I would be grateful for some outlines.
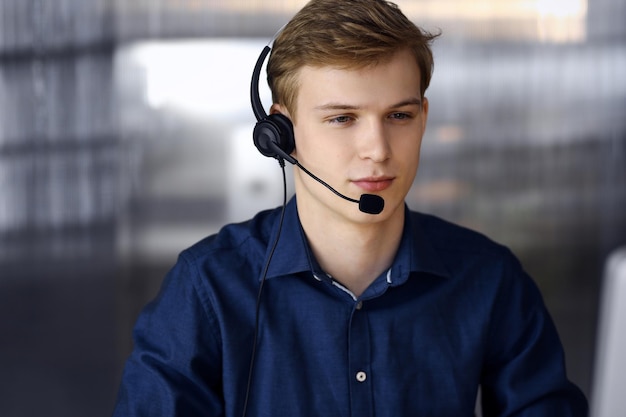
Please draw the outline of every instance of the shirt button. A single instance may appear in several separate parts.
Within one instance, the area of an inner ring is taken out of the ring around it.
[[[356,373],[356,380],[359,382],[364,382],[367,378],[366,372],[360,371]]]
[[[358,301],[355,308],[357,309],[355,310],[361,310],[363,305],[362,301]]]

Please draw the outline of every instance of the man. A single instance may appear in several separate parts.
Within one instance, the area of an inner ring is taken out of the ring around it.
[[[296,195],[286,206],[283,220],[280,209],[264,211],[250,221],[226,227],[182,253],[156,300],[142,312],[135,329],[135,348],[126,365],[115,416],[204,416],[473,416],[479,391],[484,416],[586,416],[585,396],[566,377],[562,346],[536,286],[508,250],[480,235],[434,217],[410,211],[404,201],[416,174],[428,112],[427,88],[431,77],[432,57],[429,45],[434,37],[418,29],[394,5],[380,0],[312,0],[292,19],[276,39],[268,65],[268,77],[274,100],[270,113],[291,121],[296,145],[285,152],[300,166],[293,169]],[[353,202],[340,199],[300,167],[306,167],[345,196],[371,194],[384,199],[384,207],[378,215],[361,211]]]

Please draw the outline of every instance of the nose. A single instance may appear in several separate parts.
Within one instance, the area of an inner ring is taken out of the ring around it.
[[[375,162],[382,162],[386,160],[390,157],[391,151],[389,140],[389,133],[386,128],[384,122],[379,120],[372,120],[368,123],[363,124],[363,130],[360,134],[358,139],[359,145],[359,156],[363,159],[369,159]]]

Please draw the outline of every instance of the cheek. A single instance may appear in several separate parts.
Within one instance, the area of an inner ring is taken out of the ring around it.
[[[309,126],[300,126],[294,129],[296,147],[296,152],[300,157],[310,159],[338,158],[346,153],[348,141],[344,138],[333,137],[331,133],[323,129]]]
[[[325,153],[323,140],[321,140],[318,134],[311,129],[301,128],[294,129],[295,141],[295,148],[294,155],[306,168],[307,165],[317,164],[316,161],[323,157],[324,151]]]
[[[420,157],[419,156],[421,148],[422,139],[421,135],[416,135],[412,132],[406,135],[400,142],[399,146],[399,150],[403,156],[410,160],[412,156]]]
[[[417,138],[413,137],[403,142],[401,146],[396,149],[396,160],[401,161],[400,163],[404,166],[407,172],[411,172],[416,171],[419,164],[421,147],[421,141]]]

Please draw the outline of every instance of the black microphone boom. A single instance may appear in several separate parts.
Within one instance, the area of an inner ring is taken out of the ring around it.
[[[370,194],[362,194],[359,200],[354,199],[340,193],[324,181],[312,173],[298,162],[297,159],[292,156],[287,154],[278,146],[272,142],[269,145],[276,153],[280,157],[295,165],[312,178],[324,186],[336,195],[350,202],[359,203],[359,211],[369,214],[378,214],[382,212],[384,208],[384,199],[378,195]]]
[[[372,214],[379,214],[384,208],[384,199],[378,195],[370,194],[362,194],[359,200],[354,199],[340,193],[324,181],[310,172],[294,158],[296,167],[297,165],[301,170],[327,188],[336,195],[348,201],[360,204],[359,205],[359,210],[365,213]]]

